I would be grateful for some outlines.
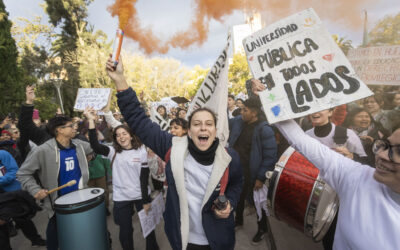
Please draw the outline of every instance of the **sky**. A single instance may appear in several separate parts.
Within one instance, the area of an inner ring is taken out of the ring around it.
[[[194,11],[193,8],[193,1],[189,0],[138,0],[136,6],[142,26],[151,27],[157,36],[163,38],[168,38],[172,34],[178,31],[187,29]],[[205,68],[211,67],[226,44],[227,33],[232,25],[244,24],[244,16],[242,11],[236,10],[231,15],[222,17],[222,22],[211,20],[208,38],[201,46],[193,45],[186,49],[170,49],[166,55],[153,54],[148,57],[165,57],[177,59],[187,66],[191,67],[199,65]],[[117,17],[112,17],[106,8],[115,2],[112,0],[96,0],[89,5],[89,15],[88,20],[90,24],[94,26],[95,30],[103,30],[108,36],[110,40],[114,38],[116,29],[118,28],[118,21]],[[331,34],[337,34],[341,37],[352,40],[355,46],[359,45],[362,40],[362,26],[356,28],[352,27],[342,20],[331,20],[335,13],[330,13],[330,8],[322,9],[320,7],[315,10]],[[45,1],[39,0],[3,0],[12,21],[19,17],[24,17],[31,20],[35,16],[43,16],[43,23],[47,23],[47,17],[45,13],[39,5]],[[400,0],[365,0],[365,8],[368,12],[368,27],[372,28],[377,21],[387,15],[392,15],[400,13]],[[301,1],[291,0],[296,5],[286,12],[292,14],[312,6],[314,2],[327,2],[331,4],[341,4],[336,0],[303,0],[310,5],[302,6]],[[128,39],[124,39],[123,48],[133,53],[140,52],[140,49],[135,41]],[[272,15],[267,10],[262,13],[266,22],[273,22],[279,19],[276,15],[271,19]],[[347,11],[356,18],[362,20],[364,15],[361,9]],[[340,10],[341,6],[335,6],[336,10]],[[363,2],[363,0],[346,0],[353,1]],[[324,15],[330,16],[330,19],[324,17]],[[347,7],[343,5],[343,10]]]

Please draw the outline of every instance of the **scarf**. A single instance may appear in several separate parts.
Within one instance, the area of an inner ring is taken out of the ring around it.
[[[331,132],[332,128],[332,124],[329,122],[326,124],[321,126],[317,126],[314,128],[314,132],[317,137],[326,137]]]
[[[206,151],[202,151],[196,147],[196,146],[191,138],[187,137],[188,139],[188,148],[189,152],[195,160],[199,163],[203,165],[211,165],[214,161],[216,149],[217,149],[219,144],[219,140],[217,137],[212,144]]]

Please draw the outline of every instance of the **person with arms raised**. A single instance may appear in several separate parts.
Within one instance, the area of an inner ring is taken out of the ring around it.
[[[115,71],[110,58],[106,63],[107,72],[116,85],[119,108],[130,127],[146,146],[150,148],[158,155],[166,161],[166,178],[168,186],[165,213],[164,211],[165,231],[173,250],[190,249],[234,249],[235,241],[235,236],[233,210],[236,206],[240,195],[243,181],[242,172],[238,155],[234,150],[223,148],[216,136],[216,116],[211,110],[204,108],[197,109],[188,118],[188,136],[178,137],[161,130],[159,126],[147,117],[134,91],[128,86],[124,76],[121,60]]]

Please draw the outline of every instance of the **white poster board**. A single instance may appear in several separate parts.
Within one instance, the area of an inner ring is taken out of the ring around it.
[[[395,85],[400,86],[400,45],[393,46],[388,46],[374,47],[350,49],[347,56],[352,65],[355,70],[356,74],[360,77],[362,81],[369,85]]]
[[[162,192],[155,197],[151,203],[151,210],[150,210],[147,215],[144,209],[143,209],[138,212],[139,219],[141,224],[143,236],[146,238],[155,228],[162,218],[162,215],[165,209],[164,198],[163,200]]]
[[[372,93],[368,88],[356,75],[350,63],[330,35],[312,8],[301,12],[276,22],[244,39],[243,43],[250,68],[254,77],[260,80],[268,89],[259,94],[268,120],[271,124],[280,121],[300,117],[370,96]]]
[[[74,110],[84,111],[86,107],[93,107],[95,111],[96,110],[100,110],[104,108],[108,103],[110,101],[111,89],[109,88],[79,88],[78,91],[74,107]]]
[[[224,147],[227,142],[229,135],[229,128],[227,112],[228,90],[228,71],[229,65],[228,61],[231,44],[231,37],[229,32],[227,39],[227,44],[208,73],[206,77],[189,106],[187,114],[187,118],[195,110],[201,107],[207,107],[215,113],[217,117],[217,136],[220,142]]]

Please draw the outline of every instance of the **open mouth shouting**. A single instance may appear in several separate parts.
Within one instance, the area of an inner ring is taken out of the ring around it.
[[[204,146],[207,145],[207,144],[209,140],[209,136],[205,135],[199,135],[198,138],[200,145]]]

